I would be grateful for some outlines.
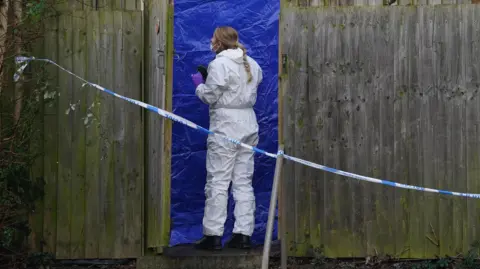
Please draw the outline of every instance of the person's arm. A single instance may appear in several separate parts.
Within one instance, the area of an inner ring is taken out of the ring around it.
[[[257,88],[263,80],[263,71],[259,65],[258,66],[258,81]]]
[[[222,95],[226,87],[228,80],[228,75],[223,65],[217,61],[213,61],[208,68],[208,76],[206,82],[197,86],[196,91],[196,95],[206,104],[211,105],[216,103]]]

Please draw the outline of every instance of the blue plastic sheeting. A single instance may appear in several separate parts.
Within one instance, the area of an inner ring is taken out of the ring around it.
[[[195,89],[190,77],[195,72],[198,65],[206,66],[214,59],[215,54],[209,50],[210,40],[216,27],[227,25],[239,30],[240,40],[248,49],[248,54],[260,64],[264,73],[264,80],[258,90],[258,100],[255,108],[260,128],[260,148],[273,152],[277,151],[278,140],[277,136],[278,126],[277,104],[278,74],[278,22],[280,6],[279,0],[226,0],[222,1],[176,0],[174,14],[174,47],[175,51],[173,83],[173,112],[202,126],[209,128],[208,107],[195,96]],[[172,220],[170,245],[175,245],[194,242],[202,237],[202,221],[205,201],[204,190],[206,175],[205,163],[206,155],[206,136],[187,127],[175,123],[173,129],[171,193],[171,214]],[[252,240],[256,243],[263,243],[267,219],[275,163],[274,159],[257,155],[254,179],[253,183],[257,202],[255,231]],[[230,194],[224,240],[230,235],[233,228],[233,200]],[[273,232],[276,236],[276,224]]]

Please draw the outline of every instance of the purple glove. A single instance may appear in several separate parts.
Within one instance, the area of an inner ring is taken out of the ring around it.
[[[197,88],[199,84],[205,83],[204,82],[203,78],[200,72],[196,72],[198,73],[191,75],[192,80],[195,86],[195,88]]]

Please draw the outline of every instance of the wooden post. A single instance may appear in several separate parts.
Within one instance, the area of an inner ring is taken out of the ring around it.
[[[286,206],[288,201],[285,186],[286,186],[282,172],[280,177],[281,185],[281,192],[279,205],[280,215],[279,233],[281,237],[281,253],[280,251],[281,257],[281,269],[287,269],[288,250],[287,233],[287,217],[286,219],[287,213]],[[282,151],[283,149],[283,143],[282,145]],[[282,162],[283,164],[283,159]]]
[[[277,157],[274,177],[271,196],[269,211],[267,226],[266,232],[265,241],[263,252],[262,265],[261,269],[268,269],[270,250],[272,237],[273,225],[274,222],[276,205],[278,192],[278,184],[280,180],[282,170],[283,160],[283,155],[278,155]],[[283,151],[283,147],[282,144],[279,148],[279,150]]]

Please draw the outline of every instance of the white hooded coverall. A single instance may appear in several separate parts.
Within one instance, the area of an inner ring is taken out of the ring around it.
[[[249,84],[243,61],[243,51],[239,49],[229,49],[221,52],[216,57],[208,66],[208,76],[204,84],[200,84],[196,89],[196,94],[202,101],[210,106],[209,112],[210,116],[210,130],[253,146],[258,145],[258,126],[256,116],[253,107],[256,102],[258,86],[263,79],[262,70],[256,61],[247,56],[253,78]],[[254,169],[254,153],[250,151],[225,140],[209,136],[207,142],[207,158],[206,162],[207,176],[205,189],[206,199],[203,223],[203,233],[207,236],[222,236],[227,215],[228,189],[231,181],[235,205],[234,213],[235,221],[233,233],[251,236],[254,230],[255,198],[252,185],[252,180]]]

